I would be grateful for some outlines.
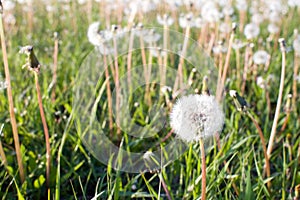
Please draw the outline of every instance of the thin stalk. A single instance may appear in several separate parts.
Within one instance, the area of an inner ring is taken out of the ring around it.
[[[241,78],[240,73],[240,52],[238,47],[235,51],[236,53],[236,72],[237,80],[237,84],[240,85]]]
[[[293,81],[293,90],[292,105],[293,110],[296,112],[297,109],[296,108],[297,92],[297,80],[296,78],[298,74],[299,65],[298,60],[299,59],[298,56],[299,56],[296,51],[295,50],[294,57],[294,66]]]
[[[286,104],[285,110],[286,116],[283,124],[280,130],[279,136],[280,135],[282,134],[285,129],[288,123],[290,116],[291,111],[290,104],[292,96],[293,95],[289,94],[288,97]]]
[[[146,56],[144,44],[143,37],[143,28],[140,28],[140,38],[139,36],[140,40],[140,45],[142,60],[143,68],[144,72],[145,82],[148,83],[147,69],[147,65]]]
[[[49,190],[50,184],[50,176],[51,158],[51,150],[50,145],[49,134],[47,124],[43,107],[42,102],[42,98],[40,90],[40,88],[38,80],[38,73],[36,72],[34,72],[35,78],[35,82],[37,93],[39,108],[42,121],[44,131],[46,146],[46,181],[47,187]]]
[[[200,144],[201,158],[201,162],[202,178],[202,184],[201,189],[202,187],[201,194],[201,200],[205,200],[206,198],[206,162],[205,153],[204,142],[202,138],[199,140]]]
[[[264,156],[265,158],[265,168],[267,176],[267,178],[269,178],[271,174],[270,173],[270,165],[267,153],[266,145],[264,137],[262,130],[259,125],[256,119],[251,115],[249,111],[246,112],[246,113],[250,119],[251,119],[255,126],[259,134],[260,139],[262,144]],[[271,187],[271,181],[268,181],[267,184],[269,190]]]
[[[172,199],[169,191],[163,177],[162,172],[158,173],[158,174],[160,181],[161,185],[162,185],[164,190],[166,193],[167,199],[170,200]]]
[[[133,43],[134,39],[134,28],[132,28],[130,32],[129,45],[128,49],[127,62],[127,70],[128,76],[127,78],[130,94],[132,89],[131,80],[131,72],[132,56]]]
[[[233,28],[232,32],[230,36],[228,47],[227,55],[226,56],[224,65],[223,70],[221,81],[221,85],[218,87],[217,98],[217,99],[221,99],[223,90],[224,88],[226,78],[228,69],[229,68],[229,64],[231,52],[232,45],[235,33],[236,26],[237,25],[233,24]]]
[[[248,44],[245,51],[244,66],[242,80],[243,78],[242,82],[241,91],[241,95],[243,95],[245,91],[246,83],[247,79],[247,75],[249,67],[248,64],[249,66],[249,59],[251,51],[251,49],[250,44]]]
[[[19,168],[19,172],[21,181],[21,183],[23,183],[25,179],[24,167],[23,166],[19,140],[18,133],[17,124],[14,111],[13,97],[12,93],[10,77],[6,48],[5,37],[3,26],[2,17],[2,12],[0,12],[0,29],[1,45],[2,49],[3,59],[7,88],[7,92],[9,108],[10,118],[11,123],[12,127],[14,141],[16,154],[18,164]]]
[[[114,47],[114,58],[115,70],[115,74],[116,92],[116,115],[117,133],[119,134],[121,130],[120,129],[119,124],[120,126],[120,118],[119,114],[120,102],[120,91],[119,74],[118,57],[117,44],[116,37],[118,36],[114,35],[113,39]]]
[[[88,0],[87,3],[86,8],[87,6],[87,14],[88,22],[91,23],[92,21],[92,13],[93,1],[92,0]]]
[[[185,56],[187,49],[188,41],[190,33],[190,25],[188,24],[185,31],[185,35],[182,49],[178,66],[178,70],[173,89],[174,93],[175,92],[177,91],[178,83],[179,81],[179,88],[182,89],[183,87],[183,65],[185,57]]]
[[[151,105],[151,98],[150,91],[151,77],[152,65],[153,59],[152,61],[153,56],[151,52],[149,54],[148,61],[148,65],[147,72],[148,82],[146,84],[146,102],[149,104],[147,105]],[[151,46],[153,49],[157,49],[156,48],[155,44],[151,44]]]
[[[28,11],[27,10],[28,23],[29,33],[32,34],[33,32],[33,10],[32,1],[27,1]]]
[[[53,67],[52,84],[53,84],[52,89],[51,97],[52,103],[54,103],[56,98],[56,93],[55,89],[56,89],[57,76],[57,72],[58,56],[58,39],[57,32],[55,32],[54,35],[55,39],[54,44],[53,63]]]
[[[107,80],[106,83],[106,88],[108,104],[109,116],[109,127],[112,134],[113,128],[113,114],[112,109],[113,111],[112,106],[112,97],[110,85],[110,80],[109,82],[110,77],[109,76],[109,72],[107,64],[107,59],[105,54],[103,55],[103,59],[105,70],[105,76]]]
[[[275,138],[277,125],[279,117],[281,105],[283,92],[284,86],[285,73],[286,57],[286,53],[285,42],[283,38],[282,37],[279,41],[282,53],[282,62],[281,75],[279,91],[276,108],[271,132],[268,145],[268,147],[267,152],[269,159],[272,152],[273,145]]]
[[[162,86],[164,86],[166,83],[166,71],[168,59],[168,52],[167,54],[168,46],[168,41],[169,43],[168,39],[169,33],[168,25],[166,24],[164,25],[163,40],[163,52],[165,52],[165,54],[163,58],[162,72],[161,85]]]
[[[57,158],[57,171],[56,178],[55,199],[58,200],[60,199],[60,194],[61,178],[60,174],[61,162],[61,158],[64,145],[68,135],[68,129],[70,126],[71,121],[73,118],[73,112],[72,112],[67,122],[66,128],[65,128],[61,142],[59,148]]]

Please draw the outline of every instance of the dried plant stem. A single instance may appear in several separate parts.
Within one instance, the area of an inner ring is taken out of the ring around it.
[[[239,32],[243,32],[244,26],[244,24],[246,20],[246,16],[247,16],[245,11],[244,10],[240,10],[242,11],[239,11]]]
[[[158,174],[162,187],[163,185],[163,188],[166,193],[167,199],[170,200],[172,199],[169,191],[163,177],[162,173],[160,173]]]
[[[109,128],[112,134],[113,128],[113,121],[112,104],[112,96],[111,92],[110,83],[109,78],[110,80],[109,73],[109,72],[107,64],[107,59],[105,54],[103,55],[103,59],[105,70],[105,76],[107,80],[106,83],[106,89],[108,104],[109,121]]]
[[[265,158],[265,168],[267,176],[268,179],[270,176],[270,165],[267,153],[266,145],[264,137],[262,130],[259,125],[256,119],[251,115],[249,111],[247,111],[247,114],[250,119],[251,119],[255,126],[259,134],[260,139],[262,144],[264,156]],[[271,181],[268,181],[267,184],[269,190],[271,187]]]
[[[134,32],[133,28],[130,32],[129,45],[128,49],[127,62],[127,70],[128,78],[127,76],[128,85],[130,93],[131,93],[132,88],[131,81],[131,72],[132,56],[133,43],[134,39]]]
[[[117,45],[116,36],[113,37],[114,49],[114,57],[115,73],[116,97],[116,120],[117,128],[117,132],[119,135],[121,131],[119,126],[120,124],[119,107],[120,109],[120,91],[119,74],[118,57]]]
[[[202,187],[201,194],[201,200],[205,200],[206,198],[206,163],[205,152],[204,143],[203,139],[200,139],[199,141],[200,145],[201,157],[201,162],[202,178],[202,184],[201,189]]]
[[[27,10],[28,23],[29,33],[32,34],[33,32],[33,8],[32,1],[27,1],[28,11]]]
[[[150,53],[148,59],[148,63],[147,72],[148,82],[146,82],[146,102],[149,104],[147,105],[151,105],[151,99],[150,90],[151,78],[152,62],[152,53]]]
[[[180,54],[180,58],[178,66],[177,77],[176,75],[175,83],[173,88],[173,92],[176,92],[178,88],[178,83],[179,85],[179,89],[182,89],[183,87],[183,65],[185,57],[185,56],[187,49],[188,41],[190,34],[190,27],[188,24],[185,31],[185,35],[182,50]]]
[[[55,89],[56,89],[57,76],[57,72],[58,56],[58,39],[56,35],[55,39],[54,44],[53,63],[53,67],[52,84],[53,84],[52,89],[51,97],[52,103],[54,103],[56,98],[56,93]]]
[[[297,80],[296,78],[298,74],[299,64],[299,60],[298,60],[299,58],[296,51],[295,50],[294,57],[294,66],[293,81],[293,91],[292,104],[292,108],[296,113],[296,108],[297,92]]]
[[[45,139],[46,145],[46,180],[47,188],[51,187],[50,186],[50,177],[51,159],[51,150],[50,145],[49,134],[47,124],[43,107],[42,102],[42,98],[39,84],[38,79],[38,73],[34,72],[35,78],[35,82],[37,93],[39,108],[42,121],[44,132]]]
[[[247,79],[247,75],[249,66],[247,65],[249,65],[250,49],[250,47],[251,49],[250,44],[248,44],[245,51],[244,66],[242,80],[243,78],[242,82],[241,91],[241,95],[243,95],[245,91],[246,83]]]
[[[221,84],[222,71],[223,61],[223,56],[222,52],[220,52],[218,58],[218,72],[217,87],[218,85],[217,89],[216,94],[218,94],[218,91]],[[221,101],[221,98],[217,98],[218,101]]]
[[[237,80],[237,84],[240,85],[241,77],[240,70],[241,72],[240,65],[240,52],[238,48],[235,50],[236,56],[236,72]]]
[[[231,53],[231,49],[235,33],[234,35],[234,32],[236,31],[233,30],[230,36],[228,47],[227,55],[226,56],[224,65],[222,74],[221,83],[218,88],[217,97],[217,99],[221,99],[223,90],[224,88],[225,82],[227,75],[227,73],[229,66],[230,57]]]
[[[141,30],[140,37],[140,45],[142,60],[143,68],[144,72],[145,82],[146,84],[149,83],[148,71],[146,58],[145,47],[144,48],[143,34]],[[148,93],[148,91],[146,91],[145,94],[145,99],[147,99]]]
[[[164,25],[163,40],[163,52],[165,52],[165,55],[163,57],[163,65],[160,67],[162,67],[162,71],[161,86],[164,86],[166,83],[166,71],[168,60],[168,56],[167,49],[168,51],[168,46],[169,40],[168,42],[169,33],[168,26],[166,25]]]
[[[267,150],[268,158],[270,158],[272,151],[273,145],[275,138],[277,125],[279,117],[281,105],[283,92],[284,87],[285,71],[286,60],[285,43],[283,39],[279,39],[280,44],[282,53],[282,60],[281,75],[279,91],[276,108],[272,127]]]
[[[87,6],[87,12],[88,22],[91,23],[92,21],[92,15],[93,1],[92,0],[88,0],[87,3],[86,8]]]
[[[8,101],[9,107],[10,119],[12,127],[15,148],[19,170],[20,175],[21,183],[23,183],[25,179],[24,167],[23,166],[21,153],[19,139],[18,135],[17,124],[14,111],[13,97],[12,93],[10,77],[6,48],[5,40],[5,36],[3,26],[2,18],[2,14],[0,11],[0,29],[1,43],[3,58],[4,67],[6,80]]]

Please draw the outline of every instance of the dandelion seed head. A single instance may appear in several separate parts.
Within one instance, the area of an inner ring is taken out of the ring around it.
[[[157,20],[160,25],[169,26],[171,26],[174,22],[174,21],[169,15],[165,14],[163,16],[159,15],[157,15]]]
[[[221,131],[224,123],[224,115],[221,109],[214,96],[203,95],[199,95],[194,95],[184,96],[177,100],[176,104],[173,107],[172,111],[170,115],[170,122],[171,126],[176,134],[183,140],[188,142],[199,141],[199,139],[213,136],[216,132]]]
[[[259,27],[255,24],[253,23],[249,23],[251,24],[247,24],[245,27],[244,31],[244,35],[245,35],[247,39],[251,39],[255,38],[259,35],[260,31]]]
[[[95,22],[91,24],[89,25],[91,26],[89,26],[87,34],[89,42],[94,45],[97,46],[101,44],[102,44],[102,42],[101,38],[99,34],[99,30],[100,22]]]
[[[253,56],[253,60],[255,64],[259,65],[266,64],[268,61],[270,56],[267,52],[263,50],[258,50],[260,51],[255,52]]]

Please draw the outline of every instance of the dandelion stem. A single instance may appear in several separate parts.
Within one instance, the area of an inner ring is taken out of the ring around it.
[[[118,57],[117,45],[116,36],[115,34],[113,38],[114,48],[114,58],[115,70],[115,74],[116,92],[116,116],[117,132],[119,135],[120,131],[120,126],[119,128],[120,122],[119,112],[120,102],[120,91],[119,74]]]
[[[131,83],[131,72],[132,52],[134,37],[134,31],[132,28],[130,32],[129,45],[128,51],[127,62],[127,69],[128,77],[127,77],[129,89],[130,93],[131,93],[132,88]]]
[[[201,196],[201,200],[205,200],[206,198],[206,164],[205,151],[203,139],[201,138],[199,141],[200,145],[201,157],[201,162],[202,178],[202,185]]]
[[[161,84],[163,87],[166,83],[166,71],[168,59],[168,53],[165,53],[165,55],[163,57],[162,73]],[[167,52],[168,48],[168,41],[169,43],[168,38],[169,34],[168,25],[166,24],[164,25],[163,42],[163,52]]]
[[[17,159],[19,170],[20,175],[21,183],[23,183],[25,179],[24,167],[23,166],[21,153],[19,140],[18,133],[17,124],[14,111],[13,97],[12,93],[10,77],[8,62],[7,55],[5,40],[5,36],[4,31],[2,19],[2,12],[0,11],[0,27],[1,45],[2,49],[3,59],[7,88],[7,92],[9,108],[10,117],[12,128],[14,141]]]
[[[262,144],[264,156],[265,158],[265,169],[267,174],[267,178],[271,177],[270,176],[270,165],[267,153],[266,145],[264,137],[262,130],[259,125],[256,119],[251,115],[249,111],[247,111],[247,114],[250,119],[251,119],[255,126],[259,134],[260,139]],[[269,190],[271,187],[271,181],[268,181],[267,184]]]
[[[245,51],[244,66],[242,80],[243,78],[242,82],[241,91],[241,95],[243,95],[245,90],[247,78],[248,69],[250,53],[251,53],[251,48],[250,44],[248,44]]]
[[[53,84],[52,89],[51,97],[52,103],[54,103],[56,98],[56,91],[55,93],[57,78],[57,72],[58,56],[58,41],[57,32],[53,33],[55,34],[54,49],[53,58],[53,69],[52,84]]]
[[[112,105],[112,96],[111,92],[110,83],[109,78],[110,80],[109,73],[107,63],[107,59],[105,54],[104,53],[103,58],[105,70],[105,76],[107,80],[106,83],[106,90],[108,103],[109,117],[109,128],[112,133],[113,127],[113,122]]]
[[[163,177],[162,172],[160,173],[158,173],[158,175],[160,179],[161,185],[162,185],[164,190],[166,193],[167,199],[170,200],[172,199],[169,191]]]
[[[36,72],[34,72],[35,78],[35,82],[37,93],[39,108],[41,117],[44,130],[45,139],[46,145],[46,180],[47,188],[51,187],[50,186],[50,177],[51,159],[51,150],[50,145],[49,134],[47,124],[43,107],[42,102],[42,98],[40,90],[40,88],[38,80],[38,73]]]
[[[237,25],[233,24],[233,29],[231,34],[230,37],[229,41],[227,54],[225,59],[225,63],[223,69],[222,77],[221,81],[221,85],[218,87],[217,98],[217,99],[221,99],[223,90],[224,88],[226,78],[228,69],[229,68],[229,64],[231,52],[231,49],[235,33],[236,26]]]
[[[273,145],[275,138],[277,125],[279,117],[281,105],[282,100],[282,96],[284,87],[285,71],[286,59],[286,55],[285,42],[283,38],[282,38],[280,39],[279,40],[280,44],[282,53],[282,62],[281,75],[279,91],[276,108],[272,127],[268,145],[268,147],[267,152],[269,159],[272,152]]]
[[[295,112],[297,111],[296,107],[297,93],[297,80],[296,78],[298,74],[299,63],[299,59],[298,55],[299,56],[295,50],[294,57],[294,66],[293,81],[293,92],[292,103],[292,107]]]
[[[176,92],[178,88],[178,81],[179,83],[179,88],[182,89],[183,87],[183,65],[185,57],[185,56],[187,49],[188,41],[190,33],[190,25],[187,25],[185,32],[185,35],[182,49],[180,54],[180,58],[178,66],[178,70],[173,89],[174,92]]]

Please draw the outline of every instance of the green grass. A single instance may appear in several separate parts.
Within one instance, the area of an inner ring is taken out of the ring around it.
[[[1,140],[9,167],[0,164],[0,199],[47,199],[46,176],[46,153],[43,129],[39,111],[33,76],[29,71],[20,69],[25,61],[25,56],[18,54],[19,46],[30,44],[34,46],[36,55],[42,65],[40,76],[40,83],[44,108],[49,129],[51,148],[51,199],[167,199],[166,192],[162,185],[162,179],[172,199],[201,199],[201,160],[199,144],[189,144],[186,151],[177,159],[160,169],[149,172],[130,173],[116,170],[112,166],[123,167],[121,154],[111,156],[107,166],[95,158],[95,154],[101,153],[101,146],[92,147],[93,153],[81,139],[86,130],[74,105],[76,88],[83,86],[92,88],[95,92],[93,100],[100,98],[96,113],[91,113],[99,123],[97,128],[101,127],[105,135],[109,137],[114,144],[130,152],[154,151],[165,146],[174,138],[174,134],[166,141],[160,142],[171,130],[166,112],[166,125],[151,138],[135,138],[125,131],[118,135],[116,123],[111,136],[108,125],[108,107],[104,76],[97,82],[89,85],[83,70],[96,70],[92,68],[97,61],[92,59],[91,66],[83,67],[93,48],[86,36],[89,23],[85,7],[73,1],[69,2],[72,11],[64,11],[61,6],[57,6],[57,11],[51,19],[41,2],[34,1],[34,21],[32,33],[29,29],[27,14],[22,9],[23,5],[17,4],[13,12],[16,18],[16,25],[5,28],[8,57],[16,116],[26,177],[25,182],[21,185],[8,109],[7,92],[0,89],[0,126],[4,124]],[[219,151],[216,140],[212,140],[212,145],[206,145],[207,183],[207,199],[292,199],[295,195],[295,186],[300,184],[299,162],[300,158],[300,129],[299,106],[291,112],[286,128],[281,131],[286,115],[284,108],[288,94],[292,92],[294,51],[287,53],[286,75],[285,79],[282,105],[273,152],[270,158],[272,188],[267,190],[267,178],[263,176],[264,156],[258,132],[250,119],[236,110],[233,100],[226,93],[222,105],[226,117],[224,128],[220,136],[221,148]],[[261,31],[259,38],[252,41],[254,45],[253,52],[259,49],[265,49],[271,56],[271,62],[267,73],[260,69],[257,73],[265,78],[272,73],[276,79],[268,86],[272,110],[268,111],[264,90],[258,87],[252,74],[248,74],[245,92],[243,96],[250,105],[251,112],[262,128],[267,143],[269,139],[277,100],[281,66],[281,54],[275,38],[268,47],[266,40],[268,33],[265,26],[269,23],[265,22],[260,25]],[[154,126],[158,122],[149,120],[149,110],[157,103],[166,109],[164,98],[158,99],[159,86],[151,90],[152,104],[148,106],[144,99],[145,87],[140,87],[135,91],[136,95],[128,97],[131,121],[126,123]],[[279,36],[285,38],[288,46],[292,46],[294,29],[298,28],[299,8],[289,10],[281,25]],[[52,104],[50,85],[52,78],[54,39],[53,32],[59,32],[59,45],[56,99]],[[240,90],[242,80],[237,80],[236,71],[236,55],[233,49],[231,56],[225,91],[232,89]],[[93,21],[101,21],[101,28],[105,28],[105,20],[99,14],[99,5],[93,1],[92,16]],[[121,75],[126,73],[127,61],[127,53],[118,58]],[[201,72],[196,75],[190,92],[197,88],[201,89],[203,76]],[[156,10],[143,19],[145,26],[157,26],[156,17],[151,21],[151,17],[155,16]],[[184,77],[187,82],[194,63],[185,61],[184,66]],[[174,54],[169,56],[168,65],[175,70],[180,59]],[[133,53],[133,65],[141,65],[142,58],[138,50]],[[243,69],[245,48],[241,48],[240,53],[241,70]],[[197,40],[200,30],[192,27],[192,38]],[[237,32],[235,37],[246,42],[243,33]],[[185,32],[175,24],[170,28],[183,33]],[[117,15],[111,14],[111,23],[117,23]],[[233,183],[238,187],[239,195],[234,192]],[[4,76],[4,68],[0,67],[0,78]],[[89,113],[91,106],[80,110]],[[124,18],[121,25],[126,26],[128,21]],[[159,59],[154,58],[152,63],[157,64]],[[135,102],[139,103],[139,107],[134,107]],[[225,38],[224,45],[229,45]],[[99,74],[92,74],[94,79]],[[114,165],[114,160],[120,163]]]

